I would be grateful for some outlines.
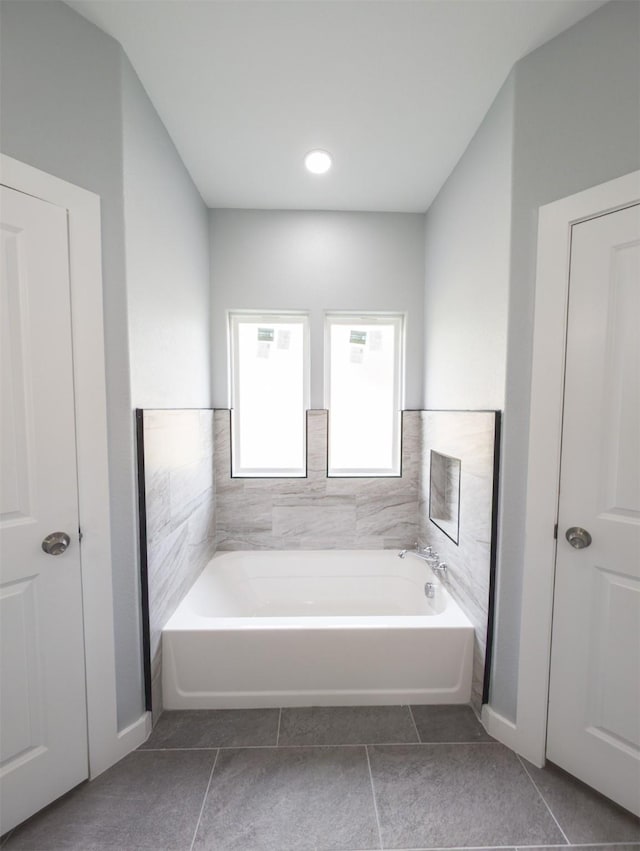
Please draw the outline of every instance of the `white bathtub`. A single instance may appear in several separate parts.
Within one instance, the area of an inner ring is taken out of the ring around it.
[[[359,551],[246,551],[215,554],[163,630],[163,701],[167,709],[243,708],[284,706],[431,703],[467,703],[470,697],[474,627],[423,561],[410,557],[399,559],[396,551],[363,550]],[[427,580],[438,584],[434,600],[427,599],[424,588]]]

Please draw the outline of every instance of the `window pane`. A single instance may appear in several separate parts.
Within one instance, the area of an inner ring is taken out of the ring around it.
[[[241,318],[236,316],[233,321],[234,337],[233,384],[234,388],[233,475],[305,475],[305,320],[286,321],[279,317]]]
[[[342,317],[338,320],[329,319],[330,369],[329,388],[329,472],[339,475],[349,471],[362,475],[367,473],[399,475],[400,340],[401,318],[369,323],[357,321],[347,325]]]

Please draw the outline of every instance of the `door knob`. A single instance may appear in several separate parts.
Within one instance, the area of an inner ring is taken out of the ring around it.
[[[570,545],[576,549],[582,549],[591,545],[592,541],[592,537],[588,531],[580,527],[575,526],[567,529],[566,534],[566,538]]]
[[[54,532],[45,537],[42,543],[42,550],[49,555],[57,556],[65,552],[70,543],[70,539],[69,535],[63,532]]]

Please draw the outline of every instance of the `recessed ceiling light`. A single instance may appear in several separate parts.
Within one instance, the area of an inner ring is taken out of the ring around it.
[[[332,162],[332,158],[330,154],[323,150],[317,149],[309,152],[306,156],[304,161],[307,170],[314,174],[324,174],[331,168]]]

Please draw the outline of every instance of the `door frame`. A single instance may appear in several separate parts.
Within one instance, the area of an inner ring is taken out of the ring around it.
[[[138,720],[122,731],[118,731],[117,710],[111,544],[111,536],[102,275],[100,196],[4,155],[0,153],[0,184],[38,198],[67,210],[68,220],[70,283],[79,511],[82,533],[80,547],[87,702],[89,777],[94,778],[144,741],[150,732],[150,713],[144,712]]]
[[[554,583],[557,541],[554,535],[558,514],[569,281],[569,269],[572,227],[576,224],[632,205],[640,201],[640,170],[544,206],[539,209],[537,267],[535,298],[525,531],[522,606],[519,657],[516,723],[509,744],[538,767],[545,764]]]

